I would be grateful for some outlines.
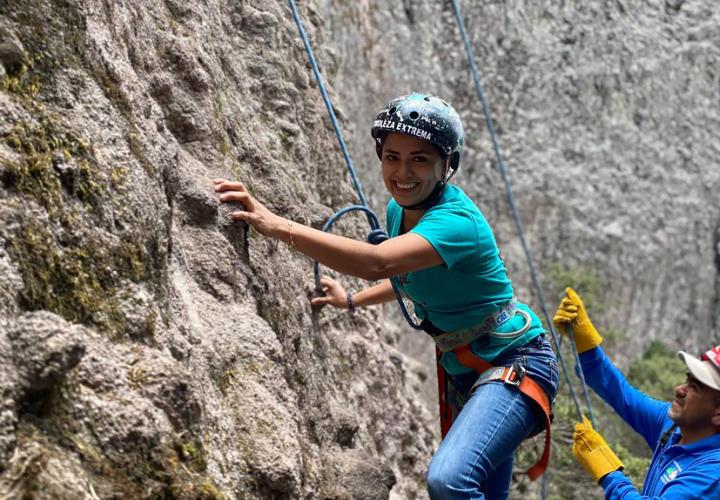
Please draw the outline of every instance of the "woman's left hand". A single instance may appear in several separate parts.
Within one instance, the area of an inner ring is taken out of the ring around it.
[[[322,276],[320,280],[324,294],[324,296],[318,296],[311,299],[311,303],[313,307],[321,307],[325,305],[330,305],[337,308],[344,309],[348,309],[349,306],[346,292],[340,283],[328,276]]]
[[[219,197],[220,202],[238,202],[243,204],[246,209],[233,212],[231,216],[234,220],[238,220],[246,222],[263,235],[271,237],[277,237],[280,231],[287,224],[286,220],[272,212],[254,198],[247,190],[241,182],[234,181],[230,181],[223,179],[213,179],[215,192],[221,193]]]

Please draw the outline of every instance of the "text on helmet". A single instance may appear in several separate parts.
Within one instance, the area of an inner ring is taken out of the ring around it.
[[[400,122],[395,122],[391,120],[375,120],[372,128],[379,128],[386,131],[395,131],[397,132],[415,136],[428,141],[434,143],[432,134],[415,126]]]

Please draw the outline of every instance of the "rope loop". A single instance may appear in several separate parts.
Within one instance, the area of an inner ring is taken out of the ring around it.
[[[370,231],[367,237],[367,241],[373,245],[377,245],[389,239],[387,232],[382,229],[374,229]]]

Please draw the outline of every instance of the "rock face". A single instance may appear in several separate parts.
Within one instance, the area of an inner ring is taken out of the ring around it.
[[[55,2],[41,1],[2,3],[0,56],[4,73],[0,102],[0,154],[3,192],[0,207],[0,264],[4,283],[0,294],[2,390],[0,417],[0,491],[4,494],[42,498],[159,498],[387,498],[391,489],[400,497],[413,497],[422,487],[422,475],[435,440],[433,421],[412,392],[416,369],[395,348],[397,334],[380,329],[377,313],[349,315],[310,311],[311,265],[303,256],[228,221],[228,212],[219,209],[210,179],[224,176],[243,180],[274,209],[293,219],[320,227],[329,214],[352,201],[352,191],[339,164],[335,142],[294,27],[282,1],[258,5],[218,2]],[[301,8],[311,34],[321,38],[318,12],[310,4]],[[356,220],[348,219],[337,230],[363,238]]]
[[[42,498],[423,498],[425,467],[437,442],[436,425],[421,395],[435,368],[402,353],[426,345],[423,337],[405,335],[397,320],[372,309],[351,317],[339,311],[310,311],[311,262],[284,244],[267,240],[230,219],[212,192],[212,177],[236,178],[248,184],[257,197],[288,218],[319,228],[333,211],[356,202],[310,68],[285,2],[29,0],[0,3],[0,440],[0,496]],[[540,267],[592,268],[601,278],[606,322],[629,333],[625,343],[631,356],[656,337],[692,350],[717,337],[720,295],[720,222],[718,148],[718,15],[712,1],[685,3],[506,2],[467,6],[466,16],[530,243]],[[468,141],[459,182],[478,202],[494,227],[519,294],[534,300],[451,13],[445,2],[302,2],[301,11],[373,206],[382,213],[384,197],[368,132],[374,113],[391,97],[421,87],[455,104],[466,123]],[[366,236],[364,217],[347,216],[334,231],[357,238]],[[352,290],[364,283],[343,278]]]

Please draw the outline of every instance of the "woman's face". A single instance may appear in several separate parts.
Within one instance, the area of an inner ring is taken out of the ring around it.
[[[416,204],[424,200],[433,190],[437,182],[443,180],[445,162],[431,143],[419,138],[404,134],[390,133],[384,142],[382,154],[382,169],[383,179],[387,189],[398,204],[407,206]]]

